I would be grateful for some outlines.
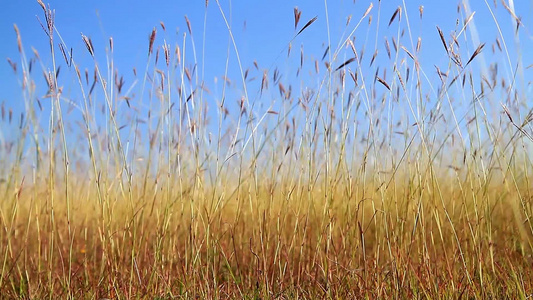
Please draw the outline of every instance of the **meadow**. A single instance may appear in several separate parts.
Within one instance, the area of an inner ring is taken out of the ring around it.
[[[529,97],[528,68],[508,49],[519,32],[529,32],[517,13],[504,0],[497,5],[516,26],[516,32],[496,32],[491,40],[479,40],[471,28],[488,21],[499,29],[500,19],[480,20],[464,5],[458,4],[454,31],[432,28],[437,47],[428,48],[411,23],[424,18],[424,8],[401,5],[386,16],[379,1],[352,13],[342,40],[325,42],[320,53],[305,54],[305,35],[316,27],[316,19],[294,8],[294,34],[273,65],[243,64],[227,13],[217,0],[204,3],[218,8],[228,34],[226,72],[218,77],[218,86],[209,86],[202,76],[202,47],[195,47],[189,19],[176,41],[160,38],[168,30],[163,22],[146,30],[146,65],[119,72],[114,66],[114,41],[111,36],[102,49],[88,35],[79,36],[85,48],[71,48],[59,33],[68,24],[55,24],[53,8],[38,0],[43,13],[39,18],[49,48],[35,50],[14,25],[19,56],[7,60],[20,84],[20,98],[1,103],[0,176],[0,298],[37,299],[485,299],[530,299],[533,294],[533,213],[531,101]],[[374,44],[356,36],[378,34],[367,29],[379,21],[396,33]],[[422,60],[424,49],[430,49],[438,59]],[[19,116],[9,105],[16,101],[25,107]],[[134,80],[125,80],[121,72],[134,73]],[[89,58],[91,65],[81,65],[79,57]]]

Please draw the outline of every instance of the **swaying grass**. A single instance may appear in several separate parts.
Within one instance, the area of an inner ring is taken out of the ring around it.
[[[474,15],[461,5],[457,29],[450,34],[437,27],[434,31],[448,65],[422,65],[423,39],[412,35],[411,19],[423,18],[423,7],[412,13],[402,4],[390,17],[381,15],[381,5],[364,8],[348,23],[341,41],[328,41],[321,59],[312,60],[294,42],[317,24],[295,7],[295,37],[282,52],[296,69],[284,77],[276,67],[244,66],[225,11],[217,0],[205,5],[217,5],[228,29],[228,56],[219,96],[210,91],[203,78],[203,49],[196,49],[191,22],[176,45],[158,38],[158,32],[166,32],[164,23],[150,32],[146,70],[134,69],[135,80],[127,86],[113,63],[113,38],[106,49],[95,49],[89,36],[81,35],[87,49],[69,49],[54,21],[54,11],[38,0],[46,16],[42,25],[50,44],[51,65],[45,65],[37,49],[29,59],[16,26],[21,63],[8,60],[21,84],[25,110],[19,119],[2,104],[2,119],[0,203],[0,287],[3,297],[44,299],[73,298],[147,298],[154,299],[193,298],[290,298],[380,299],[393,298],[530,298],[533,292],[533,226],[530,217],[533,213],[531,142],[533,115],[519,77],[522,64],[510,56],[501,30],[494,41],[476,41]],[[374,45],[354,39],[354,35],[383,18],[398,34]],[[87,54],[94,60],[93,71],[79,65],[77,59]],[[488,66],[478,62],[479,58],[504,57]],[[240,78],[229,80],[227,71],[237,65]],[[44,73],[48,91],[43,97],[38,86]],[[497,64],[504,64],[507,74],[499,74]],[[519,21],[511,7],[505,9]],[[97,57],[108,59],[102,66]],[[306,82],[308,73],[315,81]]]

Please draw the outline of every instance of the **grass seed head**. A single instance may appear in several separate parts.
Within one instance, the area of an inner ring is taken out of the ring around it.
[[[148,55],[150,56],[152,54],[153,50],[153,45],[156,37],[156,33],[157,31],[155,27],[154,27],[149,37],[149,48]]]
[[[86,47],[90,54],[90,55],[94,57],[94,50],[93,45],[91,39],[86,36],[82,33],[82,35],[81,33],[82,39]]]

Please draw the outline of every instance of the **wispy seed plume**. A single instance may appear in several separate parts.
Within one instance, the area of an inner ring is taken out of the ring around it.
[[[337,67],[335,71],[337,71],[347,65],[353,62],[353,60],[354,62],[356,58],[354,57],[349,59],[343,63],[338,67]]]
[[[87,49],[91,55],[92,56],[94,57],[94,49],[92,43],[92,41],[86,36],[82,33],[81,32],[82,38],[82,39]]]
[[[300,34],[313,23],[317,20],[318,16],[316,16],[313,18],[305,24],[302,28],[296,35],[298,36]]]
[[[64,45],[62,44],[64,43],[59,43],[59,48],[68,67],[69,66],[70,68],[69,59],[67,57],[67,56]]]
[[[187,16],[188,15],[185,15],[185,19],[188,29],[190,35],[192,35],[192,31],[191,24]]]
[[[45,17],[46,27],[44,26],[38,18],[40,24],[43,29],[48,36],[50,40],[51,44],[53,39],[54,19],[55,11],[51,10],[51,9],[46,7],[44,3],[40,0],[37,0],[38,4],[40,5],[43,10]]]
[[[7,58],[7,60],[9,64],[15,73],[16,73],[17,69],[17,64],[14,62],[9,58]]]
[[[263,90],[268,89],[268,82],[267,71],[264,71],[261,85],[261,92],[262,94]]]
[[[373,7],[373,3],[370,3],[369,7],[367,9],[364,14],[362,18],[364,19],[370,12],[371,11]]]
[[[485,43],[483,43],[479,45],[470,58],[466,64],[465,67],[478,55],[480,54],[485,45]]]
[[[16,33],[17,39],[17,44],[19,53],[22,53],[22,47],[20,33],[17,25],[15,23],[14,26],[13,24],[14,28],[14,29]]]
[[[155,27],[154,27],[149,37],[149,51],[148,55],[151,55],[153,51],[153,45],[155,40],[156,34],[157,31]]]
[[[170,47],[166,42],[165,40],[163,47],[165,58],[166,63],[167,67],[169,66],[170,62]]]
[[[390,91],[391,91],[391,89],[389,85],[382,79],[380,77],[376,76],[377,81],[381,83],[383,85]]]
[[[397,16],[398,16],[401,21],[401,8],[399,5],[398,7],[395,11],[390,19],[389,23],[388,24],[389,28],[390,26]]]
[[[301,11],[297,8],[299,7],[294,7],[294,28],[296,29],[298,25],[301,15]]]
[[[38,4],[42,7],[43,10],[46,10],[46,6],[45,5],[41,0],[37,0]]]
[[[437,29],[442,42],[445,49],[448,54],[449,54],[449,52],[447,44],[443,34],[441,30],[437,25],[436,27]]]

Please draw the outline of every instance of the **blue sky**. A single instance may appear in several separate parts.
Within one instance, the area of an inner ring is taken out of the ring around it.
[[[115,48],[115,61],[118,68],[125,73],[134,66],[141,69],[146,63],[147,41],[153,26],[158,28],[157,42],[181,43],[182,35],[186,30],[185,14],[191,22],[197,51],[201,50],[205,7],[205,1],[56,1],[47,1],[56,12],[56,25],[69,47],[74,48],[74,54],[78,60],[87,56],[80,36],[81,32],[90,37],[95,45],[97,58],[103,61],[105,57],[104,48],[109,37],[113,37]],[[379,1],[305,1],[271,1],[232,1],[230,13],[228,1],[221,1],[222,6],[231,21],[243,64],[247,68],[256,60],[265,68],[271,64],[284,65],[283,56],[278,56],[294,35],[293,8],[297,6],[303,12],[299,27],[313,17],[318,16],[317,21],[293,42],[293,48],[297,54],[301,43],[305,44],[306,56],[321,56],[327,37],[325,5],[328,9],[332,44],[336,45],[345,25],[348,16],[352,15],[352,24],[356,22],[371,2],[375,4],[371,13],[376,24]],[[31,54],[30,46],[34,47],[45,57],[48,49],[46,37],[41,29],[36,17],[44,20],[40,6],[33,0],[6,1],[0,14],[0,35],[3,41],[0,51],[0,56],[4,61],[0,70],[2,78],[11,86],[15,81],[5,60],[7,57],[19,62],[13,24],[18,24],[26,51]],[[458,1],[419,1],[407,0],[406,4],[414,37],[422,36],[424,53],[435,53],[442,54],[443,50],[435,30],[436,25],[440,26],[446,34],[455,28]],[[205,65],[207,83],[223,72],[228,40],[228,33],[216,3],[212,0],[208,4],[207,15]],[[478,29],[487,44],[492,43],[495,37],[495,28],[484,1],[470,1]],[[388,19],[402,1],[384,1],[381,5],[380,37],[377,44],[383,45],[382,36],[394,36],[396,28],[387,28]],[[511,28],[511,18],[497,0],[495,12],[512,45]],[[515,1],[515,8],[527,26],[533,11],[531,1]],[[366,33],[373,42],[376,28],[371,26],[370,31],[358,30],[355,34],[359,41]],[[7,100],[13,96],[11,89],[0,89],[0,99]],[[420,5],[424,6],[423,22],[419,22],[418,9]],[[159,25],[160,20],[165,23],[167,29],[164,35]],[[435,59],[428,56],[420,56],[421,61]],[[522,42],[530,43],[530,38],[522,38]],[[443,62],[447,60],[446,55],[440,55]],[[493,9],[493,1],[488,1]]]
[[[113,37],[115,44],[115,59],[119,68],[145,66],[148,36],[153,27],[157,27],[159,43],[164,37],[170,43],[181,43],[182,33],[186,31],[185,14],[191,22],[197,49],[201,49],[205,8],[205,1],[59,1],[47,1],[56,12],[56,25],[68,45],[75,49],[75,55],[79,58],[84,50],[80,36],[81,32],[91,37],[100,59],[105,58],[102,46],[107,44],[108,37]],[[278,53],[284,49],[294,34],[293,8],[297,6],[303,12],[299,27],[314,16],[318,16],[317,21],[299,38],[294,41],[293,49],[298,50],[300,43],[304,43],[306,47],[321,50],[321,45],[327,42],[325,4],[328,9],[332,42],[336,46],[340,34],[344,31],[347,18],[352,14],[352,22],[357,21],[370,3],[375,3],[371,14],[376,24],[379,1],[303,1],[232,1],[230,11],[228,1],[221,1],[222,6],[231,21],[244,66],[249,66],[254,59],[264,66],[279,62]],[[9,57],[18,62],[16,39],[12,24],[18,24],[26,51],[30,52],[30,46],[35,47],[42,54],[47,52],[47,40],[35,16],[44,21],[41,9],[35,0],[7,1],[0,13],[0,34],[3,38],[0,55],[3,60]],[[426,53],[443,51],[434,27],[438,24],[446,34],[454,28],[458,1],[419,1],[407,0],[406,4],[414,36],[424,36],[423,46]],[[212,0],[208,4],[207,15],[205,64],[210,74],[216,75],[225,63],[228,34],[216,3]],[[487,42],[491,42],[495,34],[492,20],[484,1],[470,1],[478,28]],[[402,1],[384,1],[381,5],[381,36],[395,36],[395,29],[387,29],[388,20]],[[533,11],[531,1],[515,1],[515,8],[527,26]],[[512,19],[497,0],[495,12],[508,36]],[[1,77],[9,81],[9,66],[3,62]],[[424,6],[423,23],[419,22],[418,9],[420,5]],[[163,35],[159,24],[162,20],[168,31]],[[356,34],[357,38],[368,32],[360,30]],[[3,90],[1,97],[5,99],[7,91]],[[369,32],[372,39],[375,32]],[[493,9],[493,1],[488,1]]]
[[[230,1],[220,0],[221,8],[229,19],[244,69],[250,68],[251,76],[260,78],[264,70],[278,68],[285,77],[286,83],[315,88],[322,77],[311,75],[315,60],[320,60],[328,43],[328,28],[326,20],[329,20],[329,39],[333,48],[339,44],[362,16],[369,5],[373,1],[372,22],[368,27],[368,17],[355,33],[357,49],[367,45],[364,66],[371,75],[377,67],[391,68],[384,48],[384,39],[398,36],[397,20],[389,27],[389,19],[398,6],[406,7],[412,36],[415,44],[418,36],[422,37],[422,50],[418,59],[432,81],[439,81],[434,66],[446,68],[449,62],[436,30],[437,24],[448,38],[458,27],[455,21],[464,22],[464,11],[456,12],[461,1],[429,1],[415,0],[395,1],[340,0],[314,1]],[[124,75],[126,88],[133,83],[133,67],[142,73],[147,63],[148,37],[153,27],[157,28],[156,48],[166,41],[172,45],[182,45],[183,34],[187,32],[186,63],[191,65],[193,60],[191,44],[194,39],[199,70],[204,70],[203,79],[212,93],[204,101],[214,106],[220,95],[220,78],[224,73],[228,49],[228,32],[216,1],[210,0],[206,10],[205,1],[63,1],[46,1],[56,13],[56,26],[69,48],[73,48],[74,56],[81,69],[91,69],[94,65],[81,39],[81,32],[92,39],[95,47],[95,56],[101,67],[106,65],[106,49],[109,37],[113,37],[115,67]],[[2,88],[0,92],[0,101],[13,108],[15,115],[23,109],[20,88],[20,72],[15,76],[5,59],[9,58],[20,65],[13,23],[19,27],[26,55],[31,56],[31,46],[39,51],[46,67],[51,65],[47,39],[35,16],[44,22],[42,10],[35,0],[19,1],[6,1],[0,13],[0,35],[3,41],[0,47]],[[518,57],[514,41],[514,24],[510,15],[499,1],[487,1],[500,25],[510,51],[512,68],[508,66],[506,57],[490,54],[498,32],[485,1],[469,1],[481,42],[487,43],[483,53],[488,62],[499,61],[501,73],[514,68]],[[529,30],[533,14],[533,1],[514,1],[514,9],[526,25],[520,30],[520,49],[533,49]],[[230,65],[228,74],[235,84],[235,99],[240,91],[240,73],[233,48],[230,44]],[[63,67],[60,82],[72,90],[71,98],[76,99],[76,83],[73,76],[66,75],[64,62],[59,60]],[[293,40],[291,57],[287,58],[287,46],[297,31],[315,15],[318,20]],[[301,47],[303,47],[306,67],[304,74],[296,79]],[[260,79],[249,85],[249,98],[257,99]],[[467,46],[464,53],[471,53],[476,49],[469,30],[466,34]],[[302,12],[298,30],[294,28],[293,7],[298,7]],[[522,50],[524,68],[533,63],[533,58],[527,50]],[[369,63],[375,43],[380,51],[372,68]],[[184,16],[188,17],[192,25],[193,39],[189,36]],[[413,51],[407,32],[401,43]],[[333,63],[334,68],[348,58],[350,51]],[[421,21],[419,15],[419,5],[424,5],[424,15]],[[277,94],[273,92],[260,100],[267,101]],[[404,10],[402,28],[407,28]],[[254,70],[253,61],[258,63],[260,70]],[[42,75],[33,75],[39,84]],[[41,85],[40,95],[44,95],[46,89]],[[161,30],[160,21],[165,24],[166,31]],[[526,68],[526,81],[530,77]],[[345,26],[350,15],[351,23]],[[135,94],[141,94],[138,86]],[[206,41],[203,46],[203,33]]]

